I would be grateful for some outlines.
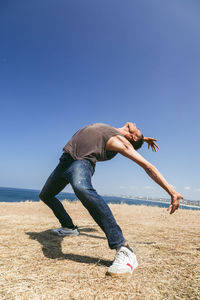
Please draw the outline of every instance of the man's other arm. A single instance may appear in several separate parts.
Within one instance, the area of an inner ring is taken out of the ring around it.
[[[143,168],[150,177],[168,193],[171,197],[171,204],[169,207],[170,213],[173,213],[179,206],[179,202],[183,197],[183,196],[174,190],[165,179],[155,166],[150,163],[139,154],[133,147],[125,137],[119,136],[115,136],[111,138],[110,138],[108,142],[107,141],[106,149],[110,151],[115,151],[130,159],[136,163]]]

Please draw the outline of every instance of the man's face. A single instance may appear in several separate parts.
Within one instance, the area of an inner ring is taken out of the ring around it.
[[[131,127],[131,130],[130,128],[128,133],[127,131],[127,134],[125,136],[128,140],[133,141],[131,140],[135,141],[139,140],[142,136],[142,135],[139,129],[137,128],[135,123],[133,123]]]

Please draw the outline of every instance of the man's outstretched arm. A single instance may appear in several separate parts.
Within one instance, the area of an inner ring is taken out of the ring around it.
[[[139,154],[133,147],[126,138],[125,138],[121,136],[115,136],[110,139],[107,143],[106,148],[107,150],[119,152],[119,153],[135,162],[144,169],[149,176],[168,193],[171,197],[171,204],[168,209],[169,210],[171,215],[179,206],[180,199],[184,198],[183,197],[180,193],[176,192],[157,169],[157,168],[150,163]]]

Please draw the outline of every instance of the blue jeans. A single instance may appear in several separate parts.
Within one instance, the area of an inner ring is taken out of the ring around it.
[[[121,247],[125,241],[122,232],[115,219],[109,207],[101,196],[97,194],[96,190],[92,187],[91,179],[95,171],[95,167],[89,160],[75,160],[68,154],[66,153],[61,156],[59,164],[49,177],[40,194],[40,199],[48,205],[60,222],[62,227],[74,228],[73,222],[60,201],[55,196],[64,189],[65,186],[70,183],[76,195],[105,234],[108,240],[109,248],[114,249]]]

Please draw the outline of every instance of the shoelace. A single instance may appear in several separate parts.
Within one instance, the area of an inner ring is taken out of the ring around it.
[[[116,254],[115,259],[113,263],[114,264],[120,264],[124,263],[125,259],[130,256],[128,254],[128,253],[122,250],[120,252],[119,250]]]

